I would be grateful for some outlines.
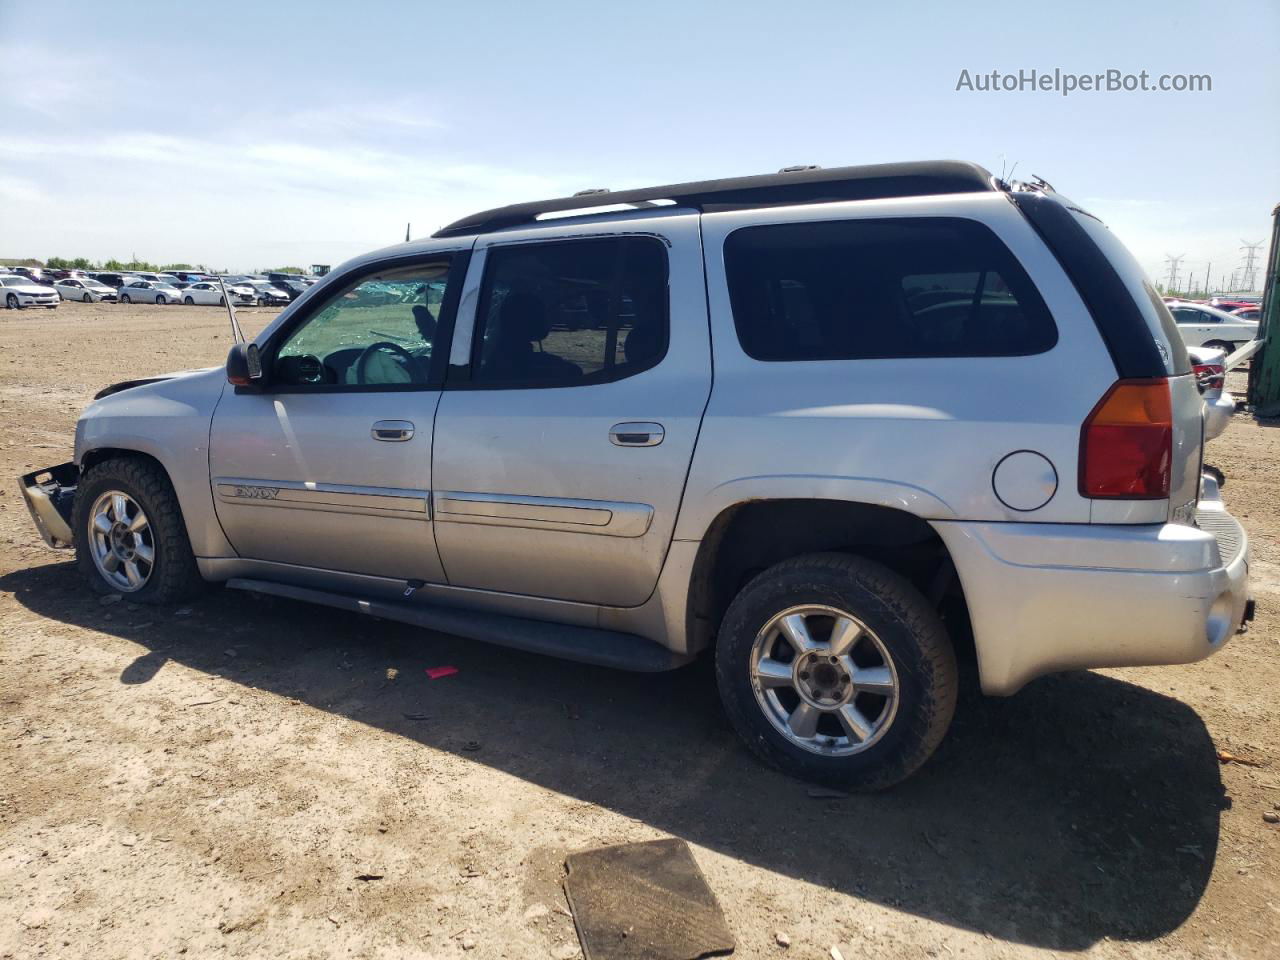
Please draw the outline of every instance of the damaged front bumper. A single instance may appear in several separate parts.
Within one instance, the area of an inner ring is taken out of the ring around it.
[[[52,548],[59,549],[71,548],[74,544],[71,524],[73,504],[80,473],[79,468],[75,463],[65,463],[26,474],[18,479],[23,497],[37,529],[46,544]]]

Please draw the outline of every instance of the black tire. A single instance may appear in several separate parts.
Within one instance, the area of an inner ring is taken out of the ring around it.
[[[753,578],[731,603],[720,628],[715,655],[718,687],[729,719],[750,749],[771,766],[801,779],[852,790],[879,790],[894,785],[916,771],[940,745],[954,714],[959,684],[955,655],[945,627],[924,596],[904,578],[881,565],[860,557],[841,554],[812,554],[781,562]],[[891,659],[898,683],[896,709],[884,730],[863,750],[843,756],[824,756],[797,745],[773,725],[756,697],[751,677],[751,654],[757,635],[779,612],[806,604],[832,607],[854,616],[875,634]]]
[[[194,305],[194,299],[188,295],[184,300],[184,305]]]
[[[176,603],[194,596],[204,585],[196,564],[176,494],[165,472],[153,460],[127,456],[106,460],[85,471],[78,484],[73,513],[73,534],[78,566],[96,592],[105,594],[121,592],[118,587],[108,582],[98,570],[91,553],[89,530],[93,503],[104,493],[115,490],[125,493],[141,507],[149,520],[156,561],[142,589],[124,594],[132,602],[155,605]]]
[[[1214,349],[1221,349],[1228,355],[1234,351],[1234,347],[1231,343],[1219,340],[1213,340],[1203,344],[1203,348]]]
[[[92,303],[92,295],[86,292],[82,298],[83,302],[88,303]]]
[[[11,293],[6,296],[6,307],[9,309],[20,309],[20,304],[18,298],[15,294]]]
[[[154,301],[156,305],[163,305],[167,303],[166,298],[162,295],[157,295],[155,301]]]
[[[120,302],[126,303],[132,303],[130,295],[126,294],[122,294],[119,298]]]
[[[219,304],[217,304],[221,307],[225,307],[226,303],[226,298],[220,295]]]

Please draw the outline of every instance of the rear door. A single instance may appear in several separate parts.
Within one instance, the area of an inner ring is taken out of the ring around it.
[[[711,355],[697,216],[640,216],[625,224],[586,224],[500,233],[478,240],[454,343],[448,380],[437,417],[433,466],[436,537],[450,585],[606,605],[629,606],[643,604],[654,588],[669,546],[711,380]]]

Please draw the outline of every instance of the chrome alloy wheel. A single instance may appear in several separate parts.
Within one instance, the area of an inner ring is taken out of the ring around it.
[[[823,605],[804,605],[783,610],[768,621],[756,636],[750,656],[751,684],[758,704],[772,725],[793,745],[823,756],[847,756],[861,752],[879,740],[893,722],[899,700],[899,679],[888,651],[875,633],[849,613]]]
[[[97,569],[110,586],[122,592],[135,592],[145,587],[154,569],[155,555],[154,536],[147,517],[139,505],[125,493],[118,491],[107,491],[97,498],[90,512],[89,537],[92,558]]]

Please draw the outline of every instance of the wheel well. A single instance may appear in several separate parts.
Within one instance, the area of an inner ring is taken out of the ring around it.
[[[134,450],[118,448],[103,447],[85,452],[81,459],[80,464],[82,474],[98,464],[111,459],[122,458],[131,458],[149,461],[153,463],[168,477],[168,471],[158,459],[151,455]]]
[[[691,580],[686,619],[691,651],[709,646],[731,601],[752,577],[776,563],[792,557],[815,552],[841,552],[861,555],[889,567],[909,580],[937,607],[957,646],[957,654],[972,641],[964,595],[946,546],[927,521],[905,511],[871,504],[833,500],[787,499],[748,502],[725,509],[712,523],[700,545]]]

